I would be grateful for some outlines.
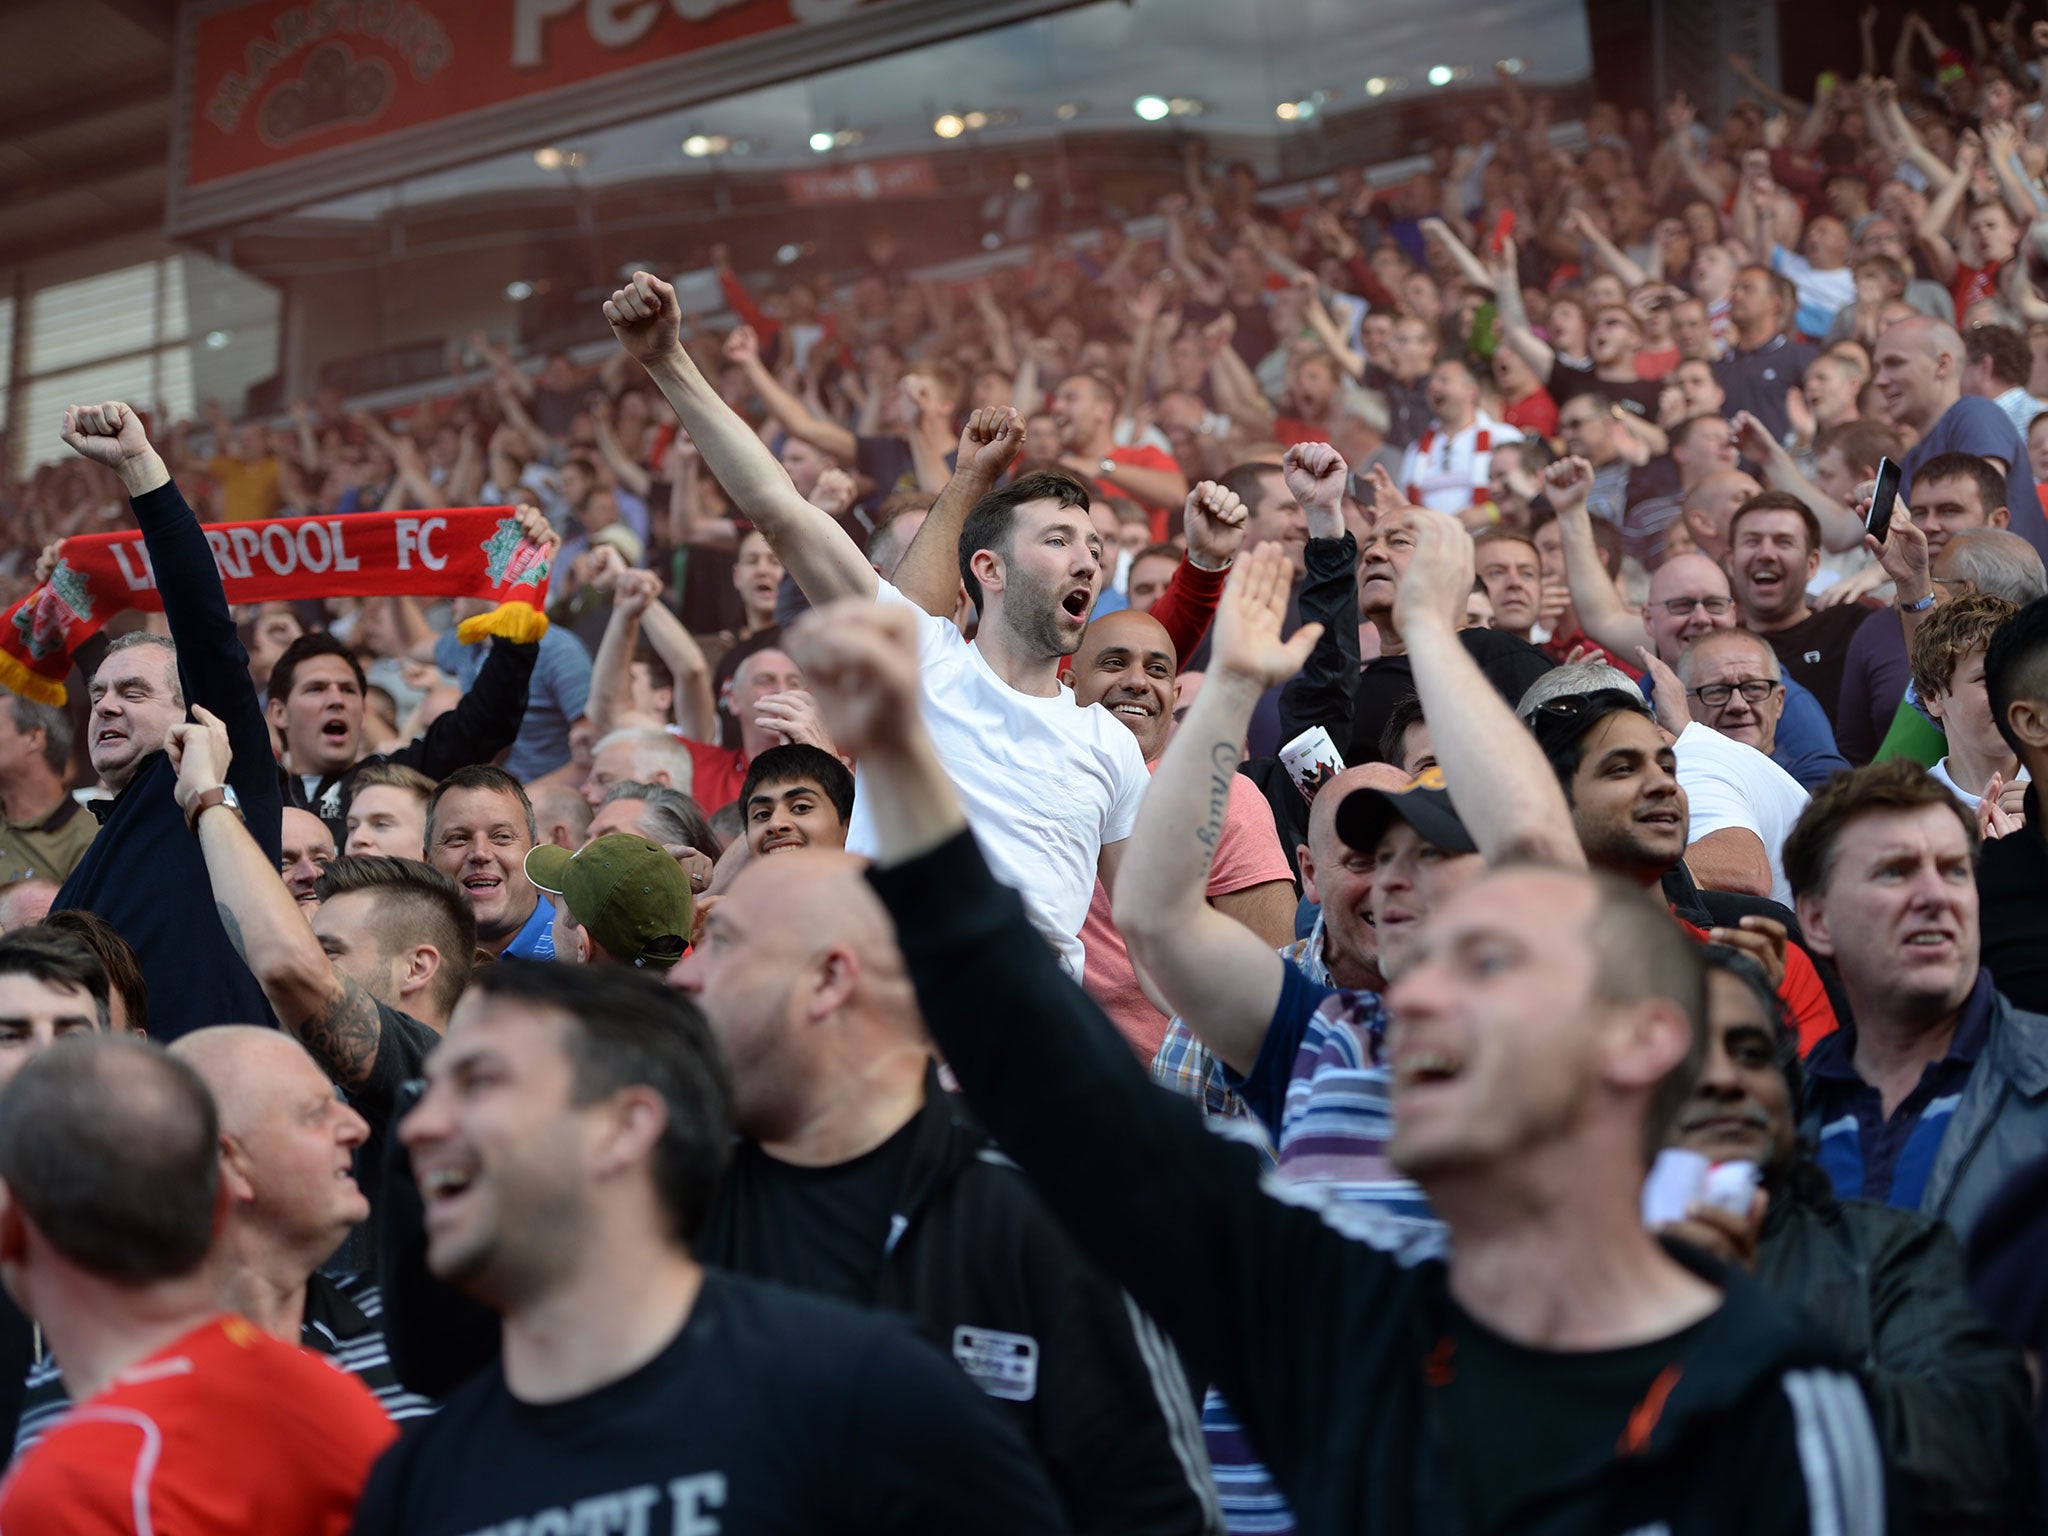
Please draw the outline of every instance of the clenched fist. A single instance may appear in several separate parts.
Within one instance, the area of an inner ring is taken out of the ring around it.
[[[647,272],[638,270],[629,284],[618,290],[603,304],[603,312],[622,348],[644,366],[650,367],[681,355],[680,310],[672,285]]]

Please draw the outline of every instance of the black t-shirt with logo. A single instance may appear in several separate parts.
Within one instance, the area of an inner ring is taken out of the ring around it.
[[[1838,727],[1838,708],[1850,643],[1872,610],[1854,602],[1816,610],[1796,625],[1764,635],[1787,675],[1810,691],[1819,701],[1832,726]]]
[[[477,1536],[510,1531],[709,1533],[732,1536],[833,1536],[837,1533],[1033,1536],[1065,1529],[1056,1498],[1021,1435],[956,1367],[897,1321],[709,1270],[691,1314],[672,1342],[643,1367],[586,1395],[546,1405],[518,1401],[496,1365],[457,1390],[436,1418],[419,1423],[376,1464],[352,1527],[361,1536]]]
[[[1661,384],[1655,381],[1633,381],[1601,379],[1592,366],[1568,363],[1558,359],[1554,364],[1547,387],[1560,410],[1572,399],[1580,395],[1598,392],[1633,415],[1651,421],[1657,420]]]

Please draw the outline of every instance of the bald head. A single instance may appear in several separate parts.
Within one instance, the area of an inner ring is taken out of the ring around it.
[[[779,915],[778,929],[795,947],[813,950],[843,945],[861,957],[863,964],[883,959],[900,970],[901,960],[891,921],[864,875],[868,861],[842,850],[809,848],[782,853],[771,859],[751,861],[742,868],[725,897],[725,905],[737,904]]]
[[[1735,510],[1741,503],[1760,492],[1761,487],[1754,477],[1739,469],[1717,471],[1705,477],[1687,493],[1682,504],[1684,522],[1700,553],[1716,561],[1726,555],[1729,523]]]
[[[275,1101],[280,1086],[304,1080],[305,1070],[319,1075],[320,1069],[302,1045],[281,1030],[248,1025],[224,1025],[205,1028],[181,1037],[168,1047],[171,1054],[185,1061],[197,1073],[214,1097],[223,1135],[242,1139]]]
[[[1162,624],[1148,614],[1126,609],[1098,617],[1086,628],[1075,654],[1062,674],[1081,706],[1100,704],[1133,733],[1147,763],[1154,762],[1163,753],[1171,729],[1177,659],[1174,643]]]
[[[1880,333],[1874,355],[1874,384],[1883,399],[1886,413],[1893,421],[1924,436],[1961,395],[1966,355],[1958,330],[1944,321],[1916,313],[1894,321]]]
[[[1689,642],[1710,631],[1732,627],[1736,618],[1726,574],[1717,562],[1697,552],[1672,556],[1654,571],[1641,617],[1659,656],[1666,664],[1675,665]]]

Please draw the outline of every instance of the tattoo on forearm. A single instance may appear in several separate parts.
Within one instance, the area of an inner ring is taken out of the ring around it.
[[[321,1010],[303,1020],[293,1032],[333,1078],[347,1088],[366,1081],[375,1062],[382,1030],[375,1001],[354,980],[337,975],[339,990]]]
[[[1205,870],[1216,854],[1227,815],[1231,784],[1241,755],[1236,745],[1220,741],[1210,750],[1211,774],[1205,818],[1197,831],[1197,837],[1204,849],[1204,866]]]
[[[246,942],[239,922],[228,904],[224,902],[216,902],[216,908],[218,919],[226,935],[239,956],[247,963],[247,953]]]

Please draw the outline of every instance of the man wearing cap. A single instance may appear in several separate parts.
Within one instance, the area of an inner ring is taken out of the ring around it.
[[[1217,769],[1242,739],[1252,706],[1270,681],[1257,647],[1262,616],[1277,643],[1277,616],[1250,614],[1227,597],[1214,627],[1209,677],[1156,769],[1115,894],[1114,915],[1132,953],[1186,1025],[1220,1059],[1219,1085],[1239,1093],[1273,1147],[1280,1177],[1340,1200],[1331,1217],[1342,1226],[1344,1206],[1365,1207],[1420,1230],[1437,1224],[1425,1198],[1388,1161],[1390,1077],[1380,1055],[1386,1014],[1379,993],[1320,985],[1201,898],[1217,840],[1203,836]],[[1500,859],[1527,857],[1582,864],[1567,808],[1526,733],[1459,637],[1464,601],[1473,584],[1473,543],[1456,520],[1418,509],[1403,515],[1395,530],[1414,541],[1396,600],[1396,616],[1440,765],[1399,791],[1354,787],[1335,806],[1333,826],[1346,871],[1371,872],[1366,904],[1381,975],[1392,981],[1413,958],[1424,918]],[[1286,1502],[1255,1458],[1227,1404],[1211,1393],[1203,1425],[1227,1515],[1234,1527],[1287,1518]],[[1465,806],[1453,804],[1445,782],[1461,783],[1471,763],[1484,756],[1499,762],[1506,789]],[[1290,676],[1299,660],[1290,651],[1276,677]],[[1311,625],[1294,648],[1304,650],[1316,638]]]
[[[629,833],[601,835],[576,853],[547,843],[534,847],[525,858],[526,875],[536,888],[554,899],[554,944],[556,958],[580,963],[625,965],[665,971],[683,956],[691,926],[692,900],[689,880],[677,860],[652,841]]]

